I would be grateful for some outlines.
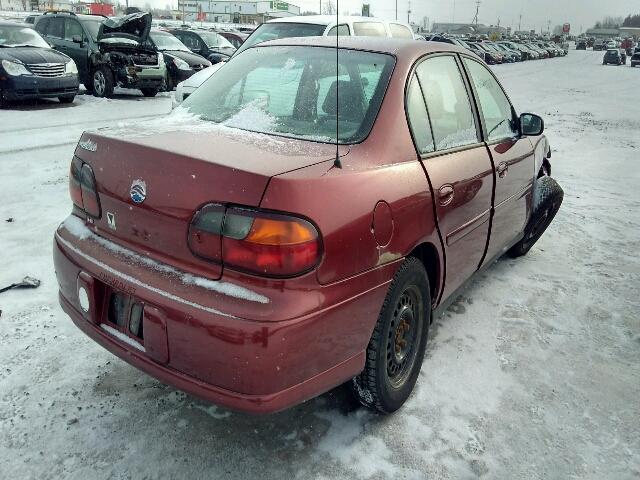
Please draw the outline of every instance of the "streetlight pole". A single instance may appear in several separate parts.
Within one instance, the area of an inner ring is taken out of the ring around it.
[[[396,0],[395,5],[395,19],[398,20],[398,0]]]

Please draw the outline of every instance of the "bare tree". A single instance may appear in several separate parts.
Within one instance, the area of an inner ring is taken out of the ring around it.
[[[327,0],[324,4],[322,9],[322,13],[326,15],[336,15],[337,13],[337,8],[333,0]]]

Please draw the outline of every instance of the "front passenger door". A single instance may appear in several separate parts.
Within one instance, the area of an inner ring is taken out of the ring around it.
[[[65,18],[65,24],[64,43],[65,49],[64,53],[70,56],[75,62],[78,68],[80,80],[88,78],[88,50],[87,39],[81,24],[74,18]],[[74,42],[74,38],[81,38],[81,43]]]
[[[523,232],[531,212],[532,188],[536,173],[533,146],[529,139],[520,135],[518,118],[508,98],[500,85],[491,72],[482,64],[469,58],[464,58],[464,63],[471,79],[475,95],[478,101],[486,146],[496,168],[495,194],[490,239],[485,259],[489,261],[505,252],[518,238]]]

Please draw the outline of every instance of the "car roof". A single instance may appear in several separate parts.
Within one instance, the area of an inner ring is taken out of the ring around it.
[[[399,21],[388,21],[375,17],[351,16],[338,16],[336,21],[336,15],[306,15],[304,16],[298,16],[278,18],[267,21],[266,23],[300,23],[326,25],[337,23],[364,22],[373,22],[385,24],[398,24],[409,27],[407,24]]]
[[[408,39],[381,37],[357,37],[345,36],[339,37],[339,48],[390,54],[398,57],[417,58],[429,53],[440,52],[449,52],[467,53],[467,49],[448,43],[426,41],[419,41]],[[267,41],[256,45],[249,48],[277,46],[336,47],[336,37],[293,37]]]

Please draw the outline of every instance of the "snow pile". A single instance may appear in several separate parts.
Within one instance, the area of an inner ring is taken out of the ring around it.
[[[110,326],[103,323],[99,326],[108,333],[127,345],[131,346],[142,352],[146,352],[145,347],[130,337]]]

